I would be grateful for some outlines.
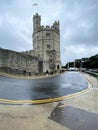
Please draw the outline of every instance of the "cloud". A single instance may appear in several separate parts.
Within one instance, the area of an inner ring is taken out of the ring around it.
[[[6,15],[2,17],[2,25],[3,25],[5,26],[1,26],[0,38],[0,42],[2,46],[1,47],[3,46],[4,47],[18,51],[23,51],[21,50],[24,46],[25,51],[26,49],[30,49],[30,48],[32,45],[32,31],[29,30],[33,27],[32,26],[29,21],[30,18],[21,20],[14,16],[7,14]],[[5,18],[6,16],[6,20]],[[28,48],[27,46],[28,44]]]
[[[98,0],[46,0],[28,0],[30,1],[24,0],[4,0],[0,2],[0,46],[4,48],[14,49],[12,50],[20,51],[32,49],[32,35],[33,29],[32,16],[37,12],[37,8],[36,7],[32,7],[33,3],[38,3],[38,11],[41,16],[42,20],[42,25],[49,25],[51,26],[55,20],[59,20],[60,22],[60,26],[61,56],[62,64],[64,64],[69,61],[73,61],[75,59],[84,57],[88,57],[97,53],[98,51],[98,35],[97,37],[98,31],[98,27],[97,23],[98,19],[98,13],[97,15],[98,9]]]
[[[98,8],[94,5],[90,5],[89,2],[87,6],[85,2],[83,5],[83,1],[82,4],[82,5],[78,3],[78,5],[74,7],[74,10],[67,12],[67,16],[66,17],[67,19],[65,25],[66,29],[65,27],[65,31],[64,33],[65,39],[67,42],[78,44],[87,44],[87,45],[91,43],[95,44],[96,45],[97,45],[97,41],[98,41],[97,37],[95,35],[97,34],[98,30],[98,28],[96,28],[96,21],[98,20],[97,15],[96,8]],[[82,6],[84,5],[84,7]]]

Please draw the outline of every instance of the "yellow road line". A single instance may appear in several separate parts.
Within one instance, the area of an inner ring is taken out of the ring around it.
[[[0,99],[0,103],[9,104],[37,104],[48,103],[60,101],[69,99],[79,96],[88,92],[91,91],[92,87],[89,81],[86,79],[88,83],[88,88],[79,92],[72,94],[60,97],[54,98],[43,99],[37,100],[12,100],[4,99]]]
[[[83,90],[80,92],[78,92],[68,96],[68,97],[69,100],[71,97],[70,98],[69,96],[73,96],[72,97],[73,98],[79,96],[88,92],[91,91],[92,87],[91,82],[87,79],[89,78],[87,78],[83,75],[81,76],[88,82],[88,88],[84,90]],[[64,105],[60,105],[59,108],[69,106],[66,104],[62,104]],[[84,78],[84,77],[85,77],[86,78]]]
[[[12,100],[4,99],[0,99],[0,103],[11,104],[37,104],[48,103],[60,101],[73,98],[79,96],[88,92],[93,88],[89,85],[89,87],[87,89],[83,90],[80,92],[79,92],[65,96],[54,98],[45,99],[37,100]]]

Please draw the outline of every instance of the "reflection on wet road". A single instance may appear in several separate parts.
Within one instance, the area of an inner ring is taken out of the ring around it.
[[[33,100],[40,99],[53,98],[67,95],[73,93],[78,92],[82,90],[87,88],[88,86],[86,81],[81,77],[80,73],[76,72],[67,72],[65,73],[55,77],[42,79],[30,80],[25,80],[10,78],[0,76],[0,98],[16,100]]]

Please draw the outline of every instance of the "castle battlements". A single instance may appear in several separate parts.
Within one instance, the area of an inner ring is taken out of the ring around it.
[[[50,26],[46,25],[48,26],[41,25],[41,17],[37,12],[34,16],[33,14],[33,33],[32,37],[33,49],[31,50],[24,51],[20,52],[16,52],[11,50],[8,50],[0,48],[0,70],[3,72],[19,74],[24,75],[29,75],[29,76],[33,74],[40,73],[44,73],[48,72],[53,73],[60,70],[61,66],[60,55],[60,40],[59,21],[54,21],[54,23]]]
[[[33,36],[32,34],[33,47],[35,56],[40,57],[38,58],[42,60],[39,60],[39,72],[47,72],[45,71],[51,72],[55,71],[59,69],[61,65],[60,62],[60,38],[59,21],[54,21],[54,22],[51,26],[47,25],[46,26],[42,25],[41,24],[41,17],[38,13],[34,15],[33,16]]]
[[[37,12],[34,16],[33,14],[33,24],[34,30],[33,28],[34,32],[35,33],[36,33],[40,31],[56,31],[54,32],[59,33],[59,21],[55,21],[52,26],[45,25],[47,26],[41,25],[41,17],[40,14],[39,16]]]

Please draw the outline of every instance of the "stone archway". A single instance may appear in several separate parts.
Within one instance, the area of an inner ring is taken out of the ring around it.
[[[60,65],[57,65],[57,70],[61,69],[60,68]]]

